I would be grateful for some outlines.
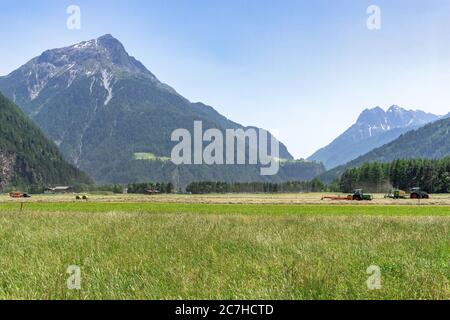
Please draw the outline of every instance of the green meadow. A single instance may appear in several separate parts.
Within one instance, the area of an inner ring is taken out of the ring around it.
[[[121,212],[146,213],[153,214],[157,213],[166,214],[221,214],[228,215],[232,214],[241,215],[264,215],[273,216],[286,215],[303,216],[307,215],[332,216],[353,216],[357,215],[368,216],[441,216],[450,217],[450,206],[438,206],[426,205],[422,206],[392,205],[296,205],[274,204],[217,204],[195,203],[164,203],[142,202],[60,202],[56,203],[48,202],[29,202],[23,201],[23,212],[63,212],[96,213]],[[20,211],[21,205],[21,201],[16,202],[0,203],[0,211]]]
[[[450,206],[393,206],[213,204],[185,203],[30,202],[24,204],[21,211],[19,203],[0,203],[0,299],[450,299]],[[381,289],[370,290],[367,285],[369,266],[379,266],[381,273]],[[68,266],[78,266],[81,273],[80,290],[67,288]]]

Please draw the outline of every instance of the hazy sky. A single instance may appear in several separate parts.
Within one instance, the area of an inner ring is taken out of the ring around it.
[[[192,101],[201,101],[212,106],[229,118],[245,125],[253,125],[277,131],[295,157],[306,157],[329,142],[353,123],[363,109],[376,106],[386,108],[393,104],[443,114],[450,112],[450,0],[347,0],[343,1],[329,0],[152,0],[132,1],[71,0],[12,1],[2,0],[0,4],[0,75],[5,75],[47,49],[65,46],[111,33],[124,44],[128,52],[139,60],[161,80]],[[381,30],[369,30],[366,25],[367,7],[375,4],[381,8]],[[81,7],[81,30],[68,30],[66,8],[73,4]]]

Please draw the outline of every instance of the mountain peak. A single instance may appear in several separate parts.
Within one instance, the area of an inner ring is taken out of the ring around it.
[[[97,47],[101,44],[106,45],[118,45],[122,47],[123,49],[123,46],[121,42],[110,34],[106,34],[102,36],[101,36],[96,39],[92,39],[87,41],[83,41],[73,45],[69,48],[73,48],[80,49]]]
[[[107,34],[98,38],[95,42],[102,47],[107,50],[111,53],[113,57],[118,57],[122,56],[129,57],[122,43],[111,35]]]
[[[398,112],[406,111],[407,110],[397,105],[392,105],[387,111],[387,113]]]
[[[414,111],[405,109],[397,105],[393,105],[386,111],[379,107],[364,110],[358,118],[357,122],[327,146],[321,149],[311,156],[309,159],[323,162],[327,168],[332,168],[350,161],[367,152],[384,144],[388,143],[397,138],[402,134],[431,122],[438,120],[438,116],[418,110]]]
[[[114,40],[118,42],[119,42],[115,37],[110,34],[106,34],[102,36],[97,39],[98,40]]]
[[[57,84],[63,87],[69,88],[73,83],[84,79],[89,78],[93,84],[90,88],[92,90],[95,83],[100,83],[107,92],[106,104],[111,100],[113,87],[114,83],[120,78],[143,78],[151,80],[152,83],[158,86],[163,86],[154,75],[140,62],[128,54],[121,42],[108,33],[96,39],[85,41],[66,47],[47,50],[40,55],[9,75],[8,77],[23,79],[23,89],[28,93],[28,97],[23,101],[17,101],[22,103],[35,100],[46,89],[49,84],[53,86]]]
[[[426,113],[426,112],[419,110],[409,110],[397,105],[393,105],[385,111],[381,108],[377,106],[377,107],[370,109],[365,109],[360,115],[355,125],[361,125],[365,126],[367,125],[381,127],[384,131],[396,128],[420,126],[432,121],[436,121],[439,117],[435,115]]]
[[[381,108],[377,106],[378,107],[371,108],[367,108],[362,111],[360,115],[361,116],[366,114],[383,113],[384,113],[384,110]]]
[[[370,109],[366,109],[360,114],[358,118],[357,123],[370,123],[374,122],[374,120],[378,121],[383,118],[385,117],[385,111],[381,108],[378,105],[377,107]]]
[[[373,108],[367,108],[361,113],[376,113],[383,112],[384,114],[384,110],[381,107],[377,106]]]
[[[77,62],[88,59],[94,59],[109,60],[114,63],[121,65],[129,63],[131,59],[122,43],[111,35],[107,34],[96,39],[81,42],[66,48],[50,50],[48,51],[58,53],[70,57],[75,57],[79,58]]]
[[[120,70],[130,74],[137,74],[152,78],[155,77],[140,62],[128,54],[122,43],[110,34],[106,34],[96,39],[81,42],[68,47],[47,50],[38,57],[30,61],[28,65],[34,71],[41,68],[38,77],[39,79],[43,73],[41,69],[52,70],[54,74],[59,74],[63,71],[71,71],[73,74],[76,69],[81,70],[85,73],[93,74],[103,70]]]

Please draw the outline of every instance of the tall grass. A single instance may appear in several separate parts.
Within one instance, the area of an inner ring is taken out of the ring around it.
[[[335,215],[335,207],[304,208],[314,213],[282,215],[282,209],[272,214],[266,206],[259,206],[260,214],[231,206],[198,207],[178,206],[178,211],[171,206],[160,208],[160,213],[144,209],[99,206],[77,207],[54,205],[53,210],[48,205],[20,210],[9,209],[0,211],[0,299],[39,299],[450,299],[450,218],[440,216],[384,216],[386,208],[378,208],[378,215],[371,211],[369,215]],[[368,290],[366,282],[369,275],[365,272],[370,265],[379,265],[382,273],[382,290]],[[81,290],[68,290],[66,283],[68,276],[65,271],[69,265],[78,265],[81,269]]]

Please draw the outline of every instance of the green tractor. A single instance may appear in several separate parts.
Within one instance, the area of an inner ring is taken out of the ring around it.
[[[410,199],[428,199],[430,198],[428,193],[424,191],[423,191],[418,187],[414,188],[412,188],[410,192]]]
[[[349,196],[355,201],[369,201],[373,200],[373,195],[369,194],[364,194],[363,190],[361,189],[356,189],[353,194],[353,195]]]

